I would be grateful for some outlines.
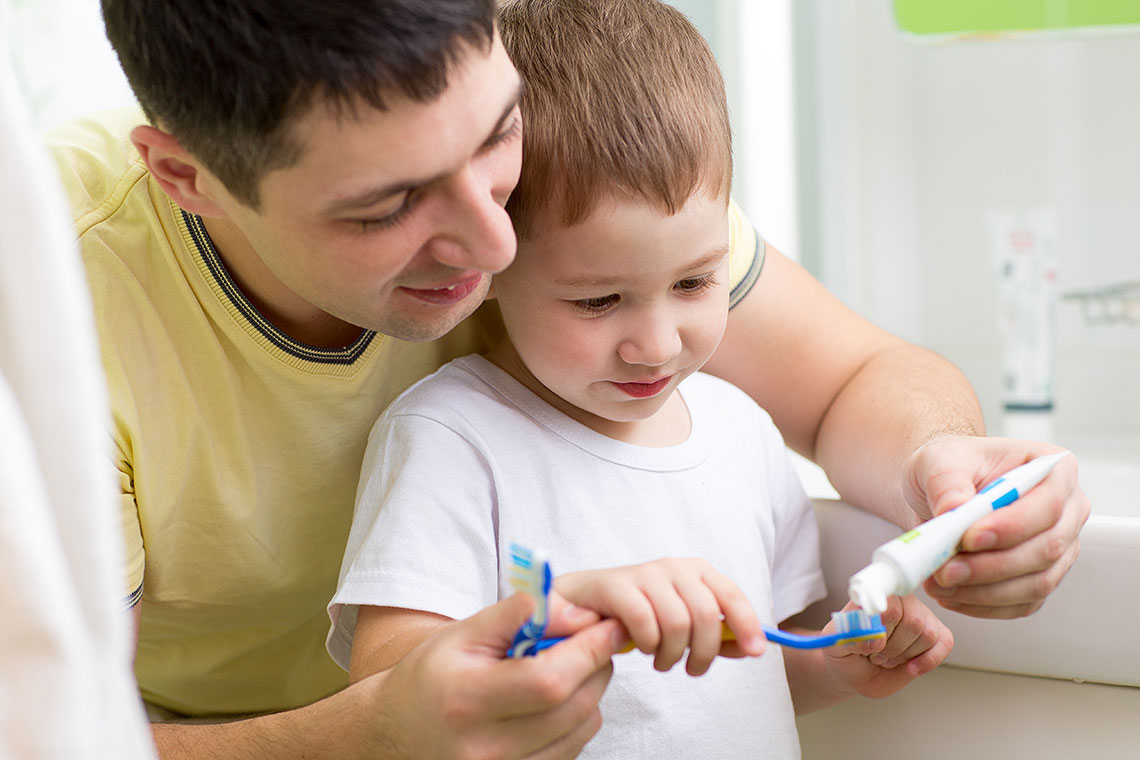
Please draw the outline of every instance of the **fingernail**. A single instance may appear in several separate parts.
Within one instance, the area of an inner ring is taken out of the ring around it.
[[[974,536],[970,542],[969,549],[972,551],[983,551],[988,550],[995,546],[997,542],[997,534],[991,531],[982,531]]]
[[[584,622],[593,617],[594,613],[586,608],[570,604],[563,609],[563,615],[567,623],[571,625]]]
[[[632,641],[624,630],[619,629],[612,634],[611,639],[612,646],[615,651],[621,651],[632,644]]]
[[[762,636],[755,636],[747,639],[743,642],[740,642],[742,647],[749,653],[762,654],[766,646],[766,639]]]
[[[970,575],[970,571],[969,567],[965,562],[957,561],[952,561],[940,572],[939,583],[944,587],[950,587],[959,585],[966,581]]]

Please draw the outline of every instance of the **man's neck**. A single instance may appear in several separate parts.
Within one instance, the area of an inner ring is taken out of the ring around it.
[[[202,218],[202,222],[229,275],[245,297],[267,321],[293,339],[305,344],[321,348],[342,348],[352,344],[361,336],[362,328],[339,319],[311,304],[289,288],[274,275],[237,227],[227,219],[217,217]]]

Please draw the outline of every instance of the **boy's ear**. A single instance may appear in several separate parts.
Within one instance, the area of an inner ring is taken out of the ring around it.
[[[166,193],[183,209],[202,216],[225,216],[225,214],[201,188],[201,164],[184,150],[176,138],[168,133],[149,125],[139,125],[131,131],[130,138],[155,179]]]

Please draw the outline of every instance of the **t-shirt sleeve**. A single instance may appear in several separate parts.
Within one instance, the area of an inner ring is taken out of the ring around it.
[[[495,487],[488,460],[466,434],[433,419],[414,414],[384,415],[373,429],[364,458],[353,521],[335,595],[328,607],[331,624],[327,647],[334,660],[347,670],[358,610],[361,605],[397,607],[430,612],[456,619],[465,617],[498,600],[497,547],[495,539]]]
[[[139,513],[133,489],[133,484],[129,469],[121,462],[117,470],[120,486],[120,521],[125,553],[125,574],[123,606],[129,609],[138,603],[142,596],[145,564],[145,554]]]
[[[742,209],[734,200],[730,200],[729,211],[729,263],[730,293],[730,308],[740,302],[751,290],[761,274],[766,254],[766,243],[759,235]]]

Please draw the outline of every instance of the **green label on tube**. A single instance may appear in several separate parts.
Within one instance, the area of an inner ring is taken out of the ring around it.
[[[961,35],[998,34],[1010,32],[1070,30],[1094,27],[1128,26],[1140,24],[1140,4],[1134,0],[893,0],[896,22],[902,30],[917,35]]]

